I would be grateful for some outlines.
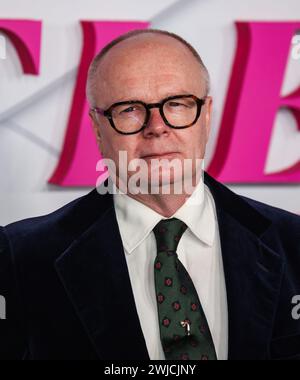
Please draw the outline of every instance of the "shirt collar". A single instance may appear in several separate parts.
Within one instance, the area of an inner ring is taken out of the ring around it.
[[[159,221],[166,218],[142,203],[134,199],[123,193],[119,193],[113,195],[115,209],[120,232],[123,244],[125,249],[128,254],[132,253],[148,236]],[[198,184],[191,195],[186,201],[170,218],[176,217],[184,222],[195,236],[205,244],[212,246],[214,241],[216,226],[216,219],[212,203],[213,199],[207,187],[201,178]]]

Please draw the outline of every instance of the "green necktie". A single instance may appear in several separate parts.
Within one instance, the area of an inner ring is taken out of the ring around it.
[[[185,223],[175,218],[162,220],[157,224],[153,230],[156,238],[157,248],[157,254],[154,265],[155,281],[161,340],[166,359],[169,360],[217,360],[214,346],[210,331],[198,296],[196,290],[190,277],[183,265],[178,258],[176,251],[180,239],[187,227]]]

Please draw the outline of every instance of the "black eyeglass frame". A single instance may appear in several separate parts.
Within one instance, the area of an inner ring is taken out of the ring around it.
[[[190,127],[196,123],[200,116],[202,107],[205,103],[207,97],[199,98],[197,96],[190,94],[186,94],[182,95],[177,95],[168,97],[157,103],[146,103],[142,101],[138,100],[133,100],[118,102],[111,105],[108,109],[104,110],[98,107],[91,108],[90,111],[97,113],[105,117],[109,120],[111,127],[119,133],[126,135],[130,135],[138,133],[142,131],[147,125],[149,121],[151,115],[150,110],[153,108],[158,108],[161,116],[165,124],[170,127],[174,129],[184,129]],[[141,128],[136,131],[132,132],[124,132],[117,129],[114,123],[112,113],[113,109],[117,106],[124,105],[126,104],[140,104],[144,107],[146,111],[146,115],[144,123]],[[166,103],[171,100],[179,99],[180,98],[191,98],[196,101],[197,106],[197,110],[195,118],[193,122],[185,126],[174,126],[168,122],[163,112],[163,108]]]

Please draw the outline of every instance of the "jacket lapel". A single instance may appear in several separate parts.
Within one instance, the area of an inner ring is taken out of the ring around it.
[[[124,359],[149,359],[148,354],[136,309],[121,239],[113,206],[112,197],[108,195],[110,205],[104,214],[69,247],[55,262],[56,269],[82,323],[100,358],[113,360]]]
[[[244,200],[219,183],[212,179],[209,175],[205,173],[205,183],[209,186],[214,198],[217,212],[226,285],[228,309],[229,333],[229,359],[267,359],[269,355],[269,348],[275,312],[280,289],[281,279],[283,271],[283,263],[279,250],[280,244],[276,244],[276,231],[270,220],[257,211]]]

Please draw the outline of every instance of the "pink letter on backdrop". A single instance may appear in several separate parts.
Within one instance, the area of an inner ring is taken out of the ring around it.
[[[39,75],[40,58],[41,38],[41,21],[17,20],[0,20],[0,31],[7,35],[10,40],[13,44],[17,51],[25,74],[30,74]]]
[[[65,186],[96,186],[97,177],[101,174],[96,172],[96,163],[101,158],[92,129],[88,114],[89,108],[86,99],[85,90],[88,68],[93,58],[105,45],[118,36],[131,30],[145,28],[150,24],[146,22],[107,22],[103,21],[99,22],[82,21],[83,37],[84,41],[83,46],[82,56],[78,72],[76,86],[70,115],[62,153],[57,167],[54,173],[48,182],[54,184]]]
[[[281,98],[280,94],[283,82],[293,35],[300,29],[300,22],[237,22],[238,42],[236,55],[227,95],[219,134],[214,157],[208,169],[209,173],[222,182],[233,183],[300,183],[300,161],[296,162],[293,166],[281,172],[269,174],[263,174],[266,161],[276,114],[280,107],[285,107],[292,111],[300,131],[300,87],[288,96]]]

